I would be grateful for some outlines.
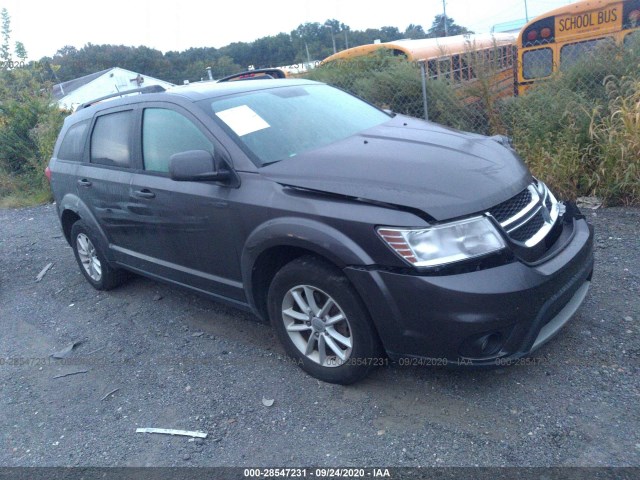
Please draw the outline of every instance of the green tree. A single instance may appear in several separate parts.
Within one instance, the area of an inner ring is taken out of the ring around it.
[[[3,7],[0,14],[2,24],[1,29],[2,43],[0,46],[0,60],[6,63],[11,61],[10,40],[11,29],[10,28],[11,19],[7,9]],[[8,65],[3,68],[8,68]]]
[[[437,14],[434,19],[431,28],[427,32],[427,36],[430,38],[445,37],[445,17],[446,19],[446,34],[449,36],[474,33],[473,32],[464,27],[457,25],[452,17],[446,17],[442,14]]]
[[[24,45],[22,42],[16,41],[15,44],[15,53],[17,58],[23,62],[27,60],[28,54]]]
[[[404,34],[404,38],[416,40],[414,39],[423,39],[428,37],[421,25],[410,24],[405,30]]]

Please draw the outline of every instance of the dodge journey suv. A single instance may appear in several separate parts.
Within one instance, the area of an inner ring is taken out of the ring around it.
[[[65,120],[48,169],[62,229],[89,284],[102,291],[120,284],[126,270],[186,288],[255,313],[272,324],[287,353],[309,374],[326,382],[351,383],[363,378],[380,359],[413,359],[440,365],[500,365],[527,355],[550,339],[576,312],[587,293],[593,269],[592,230],[574,204],[559,202],[541,180],[534,178],[503,137],[489,137],[457,131],[415,118],[390,114],[331,86],[306,80],[276,79],[197,84],[143,93],[83,106]]]

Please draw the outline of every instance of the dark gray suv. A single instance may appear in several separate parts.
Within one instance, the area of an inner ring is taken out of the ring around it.
[[[503,137],[488,137],[456,131],[415,118],[388,114],[340,90],[312,81],[275,79],[198,84],[100,102],[81,109],[66,119],[48,169],[62,228],[86,279],[96,289],[109,289],[121,283],[125,270],[184,287],[253,312],[272,323],[286,350],[309,374],[328,382],[351,383],[363,377],[371,367],[391,359],[431,365],[502,365],[527,355],[553,336],[576,312],[587,292],[593,270],[592,229],[574,205],[557,201],[542,181],[534,179]]]

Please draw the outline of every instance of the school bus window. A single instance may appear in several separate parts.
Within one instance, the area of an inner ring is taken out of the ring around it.
[[[525,79],[535,79],[550,76],[553,69],[553,51],[549,48],[543,48],[529,51],[523,53],[522,70],[522,74]]]
[[[477,65],[478,59],[477,52],[469,52],[464,55],[463,62],[464,69],[463,78],[466,80],[472,80],[476,78],[475,71],[473,66]]]
[[[466,58],[462,57],[461,60],[462,75],[462,79],[467,81],[473,79],[473,75],[472,70]]]
[[[495,49],[492,48],[492,49],[487,50],[485,56],[485,61],[486,59],[488,65],[492,65],[494,64],[495,54]]]
[[[502,66],[507,67],[513,67],[514,63],[514,49],[510,47],[504,47],[506,59],[506,63]]]
[[[624,39],[624,46],[627,47],[640,47],[640,31],[635,31],[626,35]]]
[[[508,47],[500,47],[500,53],[499,60],[498,64],[499,68],[507,68],[513,66],[513,62],[512,49]]]
[[[590,58],[593,51],[598,48],[604,48],[607,46],[614,46],[616,42],[611,38],[601,38],[599,39],[586,41],[569,44],[563,46],[560,51],[560,70],[566,70],[580,61]]]
[[[438,78],[438,75],[437,64],[435,60],[429,60],[428,63],[429,78],[436,79]]]
[[[453,63],[453,67],[454,79],[460,81],[466,81],[474,79],[473,70],[469,67],[468,56],[463,56],[457,55],[452,57]]]
[[[438,65],[439,75],[443,78],[449,79],[451,75],[451,62],[450,58],[448,58],[444,59],[438,60]]]
[[[461,60],[459,55],[455,55],[452,57],[453,71],[453,77],[455,81],[461,81],[462,77],[461,64]]]

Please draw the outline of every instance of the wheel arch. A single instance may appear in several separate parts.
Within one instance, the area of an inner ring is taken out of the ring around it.
[[[63,197],[59,204],[60,220],[64,236],[70,246],[71,244],[71,229],[74,223],[78,220],[82,220],[98,235],[99,239],[103,246],[105,254],[110,261],[110,256],[109,243],[108,239],[104,231],[100,226],[97,220],[90,210],[78,196],[72,194],[68,194]]]
[[[264,223],[248,237],[241,258],[242,278],[248,302],[256,313],[264,320],[268,319],[266,299],[269,286],[274,276],[280,268],[297,258],[306,255],[313,255],[335,266],[341,270],[350,265],[370,265],[374,262],[364,250],[345,234],[325,224],[312,220],[296,218],[282,218]]]

